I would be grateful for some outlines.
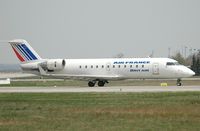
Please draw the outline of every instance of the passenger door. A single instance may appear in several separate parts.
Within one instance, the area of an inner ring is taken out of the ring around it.
[[[158,63],[154,63],[152,69],[152,74],[155,75],[159,75],[159,64]]]

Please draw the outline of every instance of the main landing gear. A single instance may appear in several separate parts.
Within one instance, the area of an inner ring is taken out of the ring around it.
[[[96,83],[96,81],[89,81],[88,84],[89,87],[94,87]]]
[[[102,87],[106,84],[104,83],[108,83],[108,81],[106,80],[92,80],[94,81],[89,81],[88,84],[89,87],[94,87],[97,81],[98,81],[97,85],[100,87]]]
[[[177,84],[176,82],[177,86],[181,86],[182,85],[181,80],[182,79],[177,79]]]

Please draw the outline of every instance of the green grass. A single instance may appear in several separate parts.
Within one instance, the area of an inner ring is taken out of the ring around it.
[[[24,94],[22,93],[0,94],[0,130],[6,131],[7,130],[17,130],[21,131],[26,130],[33,130],[50,131],[56,130],[63,131],[67,130],[72,131],[115,131],[152,130],[152,131],[159,130],[184,130],[182,131],[200,130],[200,92],[183,92],[181,93],[42,93],[44,94],[32,93]]]

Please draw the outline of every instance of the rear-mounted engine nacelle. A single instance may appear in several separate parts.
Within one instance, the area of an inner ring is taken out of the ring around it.
[[[65,66],[66,63],[64,59],[50,59],[46,61],[46,65],[45,65],[49,72],[50,71],[56,71],[63,70]]]

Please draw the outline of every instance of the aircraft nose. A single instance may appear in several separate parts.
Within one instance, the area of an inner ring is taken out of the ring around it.
[[[183,74],[182,75],[186,77],[190,77],[195,75],[195,72],[190,69],[186,67],[184,67],[183,70]]]
[[[195,74],[195,72],[191,70],[190,69],[190,73],[188,73],[192,76],[196,75]]]
[[[189,75],[187,76],[194,76],[195,74],[195,72],[190,69],[188,69],[186,73]]]

